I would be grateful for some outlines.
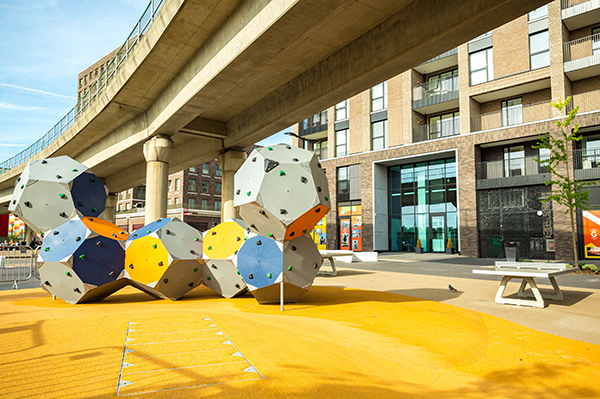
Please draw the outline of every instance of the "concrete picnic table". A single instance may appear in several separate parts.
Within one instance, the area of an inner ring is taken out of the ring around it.
[[[318,274],[323,275],[337,276],[337,271],[335,265],[334,257],[339,256],[354,256],[354,252],[349,250],[319,250],[322,257],[329,260],[332,270],[331,272],[322,270],[319,271]]]
[[[509,304],[519,306],[530,306],[540,308],[545,308],[544,298],[556,300],[563,300],[563,295],[556,281],[555,277],[563,274],[571,273],[579,269],[564,263],[522,262],[496,262],[494,269],[474,269],[473,273],[478,274],[495,275],[502,276],[502,280],[494,301],[499,304]],[[508,282],[513,279],[520,279],[522,280],[518,293],[518,299],[508,298],[503,297]],[[542,295],[537,286],[534,279],[540,277],[548,278],[554,289],[553,294]],[[527,284],[530,285],[532,293],[528,293],[524,292]],[[535,298],[534,300],[522,299],[520,298]]]

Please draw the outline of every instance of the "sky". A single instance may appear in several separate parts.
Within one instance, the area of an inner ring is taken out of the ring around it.
[[[145,10],[150,0],[104,0],[100,1],[78,0],[0,0],[0,162],[25,149],[53,127],[76,103],[78,73],[123,43]],[[291,138],[283,134],[289,128],[262,141],[260,145],[270,145],[282,142],[291,144]]]

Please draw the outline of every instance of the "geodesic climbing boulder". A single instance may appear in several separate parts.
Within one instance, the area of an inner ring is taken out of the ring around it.
[[[15,213],[28,225],[36,230],[47,230],[52,229],[68,221],[73,217],[98,216],[103,212],[105,207],[108,191],[104,184],[96,177],[90,169],[65,155],[59,157],[30,161],[16,182],[15,189],[8,210]]]
[[[288,302],[296,301],[309,290],[315,278],[322,263],[322,258],[313,241],[308,235],[301,236],[291,241],[280,242],[261,235],[251,235],[244,243],[238,252],[236,262],[238,268],[250,291],[259,303],[271,303],[280,301],[280,281],[284,282],[284,299]]]
[[[203,250],[203,259],[205,263],[203,266],[203,283],[214,291],[226,298],[231,298],[245,292],[247,288],[234,262],[234,258],[245,239],[247,234],[247,225],[241,220],[233,219],[230,219],[217,225],[204,233]]]
[[[78,303],[102,299],[128,284],[127,280],[123,279],[125,253],[124,248],[124,242],[128,239],[128,234],[109,222],[98,218],[90,217],[81,218],[75,217],[69,221],[49,231],[42,244],[38,259],[38,264],[41,283],[45,290],[69,303]]]
[[[290,240],[302,236],[312,229],[330,209],[330,204],[327,181],[324,170],[313,152],[287,145],[281,144],[270,147],[263,147],[253,151],[235,175],[235,186],[234,205],[237,211],[253,232],[278,240]]]
[[[200,284],[202,280],[202,235],[194,228],[176,218],[163,218],[151,223],[132,233],[126,243],[125,260],[125,277],[131,279],[134,286],[147,292],[166,298],[174,300],[179,298]]]

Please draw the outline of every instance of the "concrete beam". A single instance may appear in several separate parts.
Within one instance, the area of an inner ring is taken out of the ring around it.
[[[481,0],[477,1],[449,0],[442,2],[435,0],[421,0],[412,2],[379,25],[344,47],[244,111],[227,123],[229,134],[224,141],[225,147],[236,146],[245,147],[289,126],[409,69],[511,20],[548,3],[548,0],[531,0],[526,2],[518,0]],[[435,14],[426,10],[436,10]]]
[[[186,133],[194,135],[203,136],[213,137],[218,138],[223,138],[227,136],[227,126],[225,122],[198,117],[179,130],[180,133]]]

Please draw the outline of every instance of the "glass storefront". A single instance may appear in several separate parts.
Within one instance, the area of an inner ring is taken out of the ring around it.
[[[388,168],[389,190],[389,223],[390,251],[414,251],[419,239],[425,252],[444,252],[449,238],[454,248],[458,252],[458,229],[456,171],[456,163],[455,158],[443,159],[396,166]]]

